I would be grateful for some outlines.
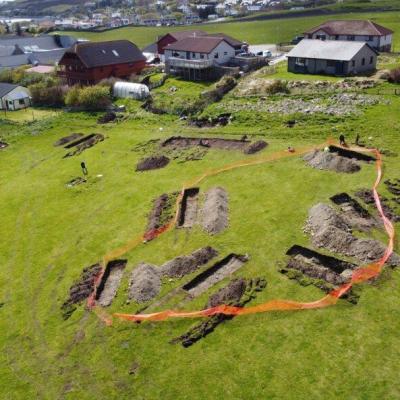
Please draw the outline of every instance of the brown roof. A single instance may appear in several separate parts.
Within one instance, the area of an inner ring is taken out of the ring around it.
[[[222,37],[217,37],[204,36],[200,37],[191,37],[180,40],[169,45],[164,49],[166,50],[187,51],[192,52],[205,53],[209,53],[223,41],[228,42]]]
[[[393,33],[393,31],[375,23],[369,20],[331,20],[333,21],[328,21],[304,33],[307,34],[312,34],[319,30],[323,30],[327,33],[331,35],[357,35],[380,36],[384,36],[389,35]]]
[[[86,67],[90,68],[94,67],[119,64],[130,63],[140,61],[145,61],[146,59],[136,45],[127,40],[114,40],[116,41],[97,42],[79,43],[73,46],[74,47],[65,54],[71,53],[76,54]],[[61,59],[60,64],[63,64],[63,59]]]
[[[211,34],[208,34],[208,36],[213,37],[220,37],[224,38],[227,43],[234,47],[240,47],[244,45],[244,42],[242,42],[230,36],[223,33],[215,33]]]

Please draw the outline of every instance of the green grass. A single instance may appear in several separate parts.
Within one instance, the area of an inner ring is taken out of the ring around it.
[[[326,16],[290,18],[273,20],[257,21],[245,21],[214,24],[205,24],[200,26],[196,26],[196,29],[202,29],[209,32],[223,32],[236,38],[253,44],[276,43],[289,41],[295,36],[301,34],[305,31],[329,19],[370,19],[395,31],[394,38],[394,50],[400,51],[400,14],[397,12],[388,12],[372,13],[358,13],[334,14]],[[143,47],[151,43],[156,41],[158,36],[171,31],[190,29],[186,27],[172,28],[170,27],[127,27],[101,33],[75,32],[64,32],[73,36],[85,38],[96,41],[106,40],[125,39],[131,40],[139,46]]]
[[[237,152],[210,151],[203,160],[181,164],[174,160],[164,169],[143,173],[135,173],[135,166],[142,155],[132,150],[137,144],[174,135],[211,135],[239,137],[245,133],[252,138],[268,140],[269,146],[262,154],[267,155],[291,146],[314,145],[343,132],[350,140],[358,133],[371,145],[400,152],[398,137],[400,98],[387,95],[390,102],[366,109],[363,115],[344,118],[313,115],[303,116],[293,128],[287,128],[284,123],[288,116],[270,114],[238,113],[232,124],[224,128],[200,129],[190,128],[176,117],[152,115],[138,109],[139,103],[131,103],[132,116],[120,123],[103,126],[96,125],[97,114],[49,113],[34,121],[0,119],[1,138],[11,145],[0,153],[0,266],[0,348],[0,399],[7,399],[193,399],[353,399],[400,398],[398,377],[400,302],[398,294],[399,270],[386,270],[380,279],[360,287],[361,299],[356,307],[344,301],[329,309],[287,313],[272,313],[238,317],[219,326],[216,331],[189,349],[169,344],[169,340],[185,332],[194,321],[182,320],[138,325],[119,321],[106,328],[96,316],[80,307],[68,321],[62,321],[60,307],[67,297],[69,288],[84,268],[143,232],[152,199],[162,193],[179,190],[182,184],[208,170],[245,158],[253,158]],[[308,245],[309,239],[302,231],[309,207],[340,191],[354,192],[357,187],[370,187],[375,177],[374,165],[364,165],[360,173],[348,175],[309,169],[299,157],[231,171],[208,179],[201,184],[201,191],[220,184],[228,190],[230,211],[229,230],[212,238],[197,228],[190,232],[174,230],[149,243],[127,253],[128,266],[121,286],[109,312],[135,312],[140,306],[125,303],[129,272],[141,261],[157,264],[206,245],[214,245],[222,256],[230,252],[249,253],[252,260],[234,276],[265,276],[269,284],[251,305],[277,298],[311,301],[320,297],[322,292],[311,286],[303,287],[278,273],[278,268],[285,260],[285,252],[293,243]],[[76,157],[63,159],[66,150],[52,146],[57,139],[73,132],[104,133],[107,139]],[[204,85],[172,80],[157,91],[168,99],[170,84],[179,87],[175,95],[187,100],[204,90]],[[80,161],[85,161],[89,170],[89,183],[83,186],[68,189],[64,183],[80,174]],[[399,178],[400,158],[388,156],[385,160],[385,178]],[[186,305],[186,309],[202,308],[213,289]],[[134,361],[140,364],[137,375],[128,375]],[[164,287],[164,291],[180,283],[176,281]]]

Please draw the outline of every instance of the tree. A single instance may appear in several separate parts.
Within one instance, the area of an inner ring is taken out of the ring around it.
[[[18,36],[22,36],[22,29],[20,24],[18,23],[16,23],[15,26],[15,31]]]

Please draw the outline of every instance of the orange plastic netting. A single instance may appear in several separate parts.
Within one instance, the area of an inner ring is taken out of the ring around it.
[[[251,314],[272,311],[281,311],[311,309],[322,308],[336,304],[339,298],[349,291],[353,285],[369,280],[379,275],[385,263],[393,252],[395,232],[394,227],[384,213],[377,189],[382,179],[382,157],[378,150],[355,147],[349,149],[361,152],[372,152],[376,158],[376,164],[377,176],[372,188],[374,200],[388,237],[388,243],[384,254],[378,261],[359,268],[354,271],[349,282],[332,291],[321,299],[313,302],[298,302],[290,300],[284,300],[274,299],[262,304],[250,307],[235,307],[223,305],[196,311],[179,311],[169,310],[148,314],[130,314],[114,313],[114,317],[125,320],[138,322],[147,320],[160,321],[170,318],[185,318],[208,317],[216,314],[235,315]],[[233,163],[222,168],[210,170],[194,180],[184,184],[176,203],[176,213],[174,218],[170,223],[163,227],[140,236],[130,241],[120,248],[114,250],[103,258],[103,267],[109,261],[121,256],[144,242],[154,239],[173,228],[176,222],[178,215],[179,204],[185,189],[197,185],[207,178],[225,172],[244,167],[261,164],[285,158],[301,155],[315,149],[322,148],[332,143],[328,142],[316,147],[306,147],[293,152],[283,151],[271,154],[265,157]],[[108,325],[112,323],[112,318],[103,310],[99,310],[96,306],[95,291],[88,300],[88,306],[95,309],[97,315]],[[101,273],[96,282],[96,288],[102,279]]]

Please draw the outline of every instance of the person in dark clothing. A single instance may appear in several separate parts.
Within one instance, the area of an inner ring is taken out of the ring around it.
[[[345,144],[346,146],[345,137],[342,133],[339,137],[339,141],[341,146],[345,146]]]
[[[358,147],[359,144],[360,136],[357,132],[355,143]]]
[[[84,176],[85,174],[85,176],[88,175],[88,171],[86,166],[85,163],[86,162],[81,162],[81,168]]]

